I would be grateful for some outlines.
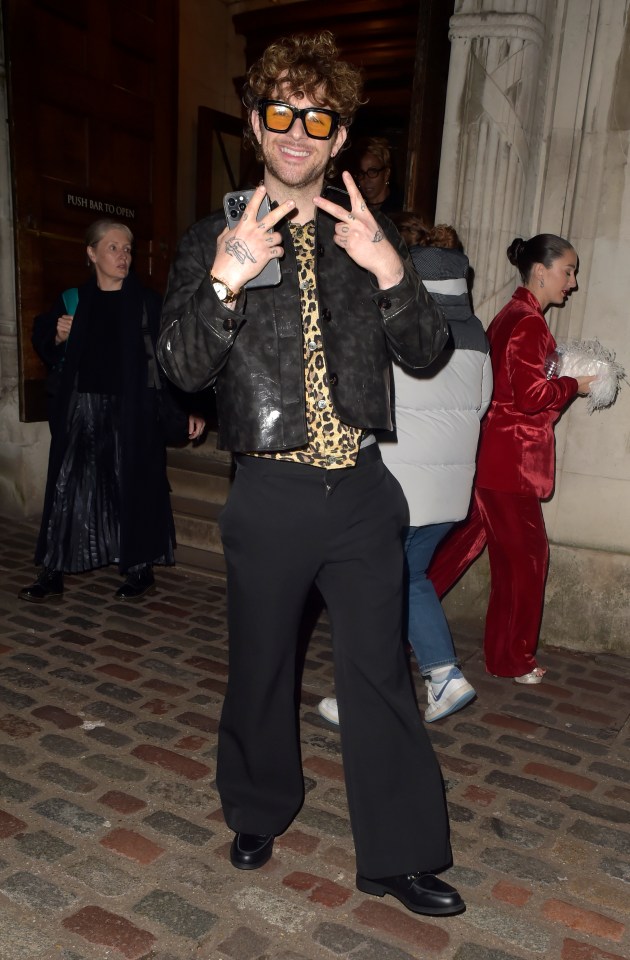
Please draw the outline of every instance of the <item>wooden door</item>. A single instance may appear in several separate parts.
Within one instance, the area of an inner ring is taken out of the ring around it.
[[[262,176],[262,169],[255,159],[253,151],[243,151],[243,140],[244,120],[200,105],[198,112],[196,214],[198,220],[222,208],[223,197],[227,192],[255,185]]]
[[[107,216],[128,224],[135,236],[135,268],[144,281],[162,293],[175,240],[175,209],[178,7],[176,0],[3,0],[8,72],[10,136],[13,184],[20,375],[20,411],[22,420],[43,420],[43,367],[30,342],[33,317],[48,308],[65,287],[78,285],[87,278],[83,240],[88,224]]]

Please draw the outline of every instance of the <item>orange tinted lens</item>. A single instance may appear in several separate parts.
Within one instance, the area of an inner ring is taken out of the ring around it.
[[[276,104],[268,104],[265,109],[265,125],[270,129],[276,131],[283,131],[289,128],[293,119],[293,112],[282,105]]]
[[[309,135],[318,138],[326,138],[330,133],[332,125],[332,118],[329,114],[316,110],[311,110],[306,114],[305,121],[305,127]]]

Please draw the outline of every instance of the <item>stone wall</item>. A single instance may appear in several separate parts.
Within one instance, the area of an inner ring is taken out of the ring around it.
[[[548,313],[550,327],[557,339],[598,337],[630,371],[630,326],[627,315],[630,292],[630,177],[627,166],[630,120],[627,92],[630,84],[629,4],[620,0],[523,0],[459,0],[451,25],[451,68],[436,220],[454,223],[460,232],[475,271],[475,306],[486,324],[510,296],[518,281],[504,253],[512,238],[546,231],[568,236],[580,255],[579,288],[563,309]],[[630,650],[630,389],[625,387],[613,408],[588,415],[584,401],[576,401],[565,413],[557,428],[557,478],[554,496],[544,507],[551,545],[551,561],[542,634],[547,641],[581,648]],[[488,575],[486,561],[474,566],[448,598],[446,606],[453,616],[467,612],[472,624],[484,618]]]

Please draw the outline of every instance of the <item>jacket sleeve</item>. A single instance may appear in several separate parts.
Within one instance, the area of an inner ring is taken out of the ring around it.
[[[527,414],[534,414],[547,410],[560,411],[577,394],[578,386],[577,381],[571,377],[560,377],[556,379],[546,379],[544,365],[549,342],[549,336],[543,319],[530,314],[521,319],[515,326],[509,341],[506,353],[507,372],[512,387],[515,407],[521,412]]]
[[[380,311],[390,352],[397,362],[412,369],[426,368],[438,355],[448,340],[448,325],[440,308],[426,291],[413,266],[406,247],[394,226],[388,218],[378,215],[379,225],[383,227],[389,240],[397,250],[403,262],[404,274],[401,283],[385,291],[376,288],[375,279],[371,277],[374,288],[373,299]]]
[[[242,292],[233,311],[218,301],[209,277],[209,269],[214,257],[217,233],[209,227],[206,220],[190,228],[181,241],[169,273],[168,285],[163,307],[161,329],[157,346],[158,359],[169,379],[178,387],[187,392],[197,392],[213,384],[219,372],[226,362],[235,339],[245,320],[243,312],[246,296]]]

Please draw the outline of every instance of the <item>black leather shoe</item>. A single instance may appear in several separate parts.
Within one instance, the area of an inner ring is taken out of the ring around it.
[[[396,898],[412,912],[429,916],[452,915],[465,911],[465,904],[456,889],[430,873],[418,873],[416,874],[395,876],[378,879],[369,879],[357,874],[356,879],[357,888],[362,892],[381,897],[388,893]]]
[[[262,866],[271,858],[275,835],[259,835],[236,832],[230,850],[230,861],[235,868],[248,870],[256,869]]]
[[[151,565],[146,565],[136,570],[129,571],[125,581],[118,589],[115,594],[115,599],[120,600],[133,601],[141,599],[145,595],[155,592],[155,583]]]
[[[36,603],[43,603],[47,602],[52,603],[59,602],[62,598],[64,589],[63,584],[63,572],[44,569],[33,584],[21,590],[18,595],[19,599],[25,600]]]

